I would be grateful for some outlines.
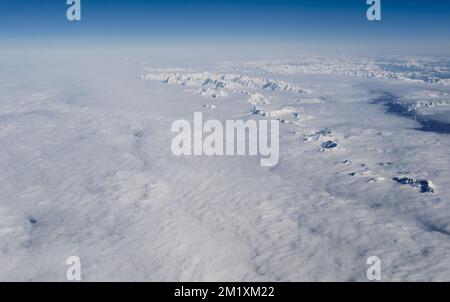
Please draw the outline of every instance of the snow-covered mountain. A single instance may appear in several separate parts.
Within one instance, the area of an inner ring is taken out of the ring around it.
[[[450,61],[446,58],[434,59],[436,58],[379,58],[379,59],[359,57],[303,57],[293,61],[289,60],[283,61],[263,61],[245,62],[243,66],[256,67],[261,68],[271,73],[288,75],[291,74],[330,74],[349,75],[377,79],[398,79],[420,83],[424,82],[433,84],[450,85]]]
[[[245,89],[260,89],[264,90],[288,92],[303,94],[307,94],[311,92],[306,89],[301,89],[292,83],[279,80],[273,80],[268,78],[250,77],[245,75],[233,74],[217,74],[206,72],[199,72],[195,73],[191,72],[160,72],[161,69],[149,69],[153,71],[139,77],[143,80],[153,80],[160,81],[167,84],[176,84],[188,87],[205,87],[199,90],[195,90],[201,95],[213,97],[213,98],[226,96],[231,92],[241,91]]]

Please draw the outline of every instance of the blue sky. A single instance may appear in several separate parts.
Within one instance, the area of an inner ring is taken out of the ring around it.
[[[450,42],[450,1],[436,0],[382,0],[382,22],[370,22],[366,20],[367,0],[311,0],[307,1],[269,0],[193,0],[189,1],[175,0],[82,0],[82,22],[70,22],[66,20],[66,0],[2,0],[0,12],[0,38],[4,41],[52,41],[67,40],[106,41],[111,40],[127,43],[131,41],[231,41],[239,42],[264,41],[331,45],[368,45],[384,47],[430,48],[430,51],[448,51]]]

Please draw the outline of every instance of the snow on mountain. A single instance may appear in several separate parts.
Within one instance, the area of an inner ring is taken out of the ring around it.
[[[204,87],[206,88],[198,89],[195,91],[200,95],[215,98],[222,98],[228,96],[227,92],[226,92],[222,90],[213,89],[208,87]]]
[[[267,111],[266,114],[267,117],[282,119],[287,118],[298,118],[299,116],[299,114],[294,107],[284,107],[279,109]]]
[[[441,109],[446,110],[450,110],[449,105],[450,107],[450,93],[444,92],[437,90],[430,90],[423,89],[408,93],[401,97],[401,101],[407,105],[409,111],[424,111],[430,109],[433,109],[435,112]]]
[[[248,100],[249,103],[255,106],[263,105],[267,105],[271,103],[270,102],[264,95],[257,93],[250,95],[249,99]]]
[[[446,101],[440,100],[442,101],[417,101],[416,103],[412,104],[409,106],[409,110],[417,110],[423,108],[428,108],[443,107],[450,106],[450,101]]]
[[[258,89],[274,91],[279,91],[293,93],[306,94],[311,93],[311,90],[298,88],[294,83],[279,80],[274,80],[266,78],[254,77],[249,77],[244,75],[234,74],[219,74],[204,72],[199,73],[185,72],[175,72],[171,73],[154,71],[140,76],[140,79],[145,80],[152,80],[161,81],[167,84],[176,84],[191,87],[206,87],[200,91],[201,95],[216,97],[218,96],[222,97],[242,89]]]
[[[427,59],[405,58],[382,58],[378,59],[359,57],[303,57],[293,61],[257,61],[244,63],[244,66],[253,67],[258,67],[274,74],[288,75],[297,74],[331,74],[348,75],[376,79],[396,79],[420,83],[421,82],[433,84],[446,85],[450,85],[450,61],[446,59]]]

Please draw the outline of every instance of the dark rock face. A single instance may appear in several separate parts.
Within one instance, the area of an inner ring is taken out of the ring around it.
[[[265,116],[267,114],[261,109],[256,108],[258,107],[253,107],[251,111],[250,110],[250,114],[257,115]]]
[[[418,180],[416,181],[421,191],[421,193],[425,193],[429,192],[432,193],[434,192],[432,188],[430,186],[429,182],[426,180]]]
[[[393,180],[403,185],[410,185],[419,188],[421,193],[433,193],[434,191],[429,180],[420,179],[416,180],[406,177],[402,176],[398,176],[393,178]]]
[[[31,225],[35,225],[39,222],[38,221],[37,219],[33,217],[29,217],[28,220]]]
[[[407,185],[406,184],[412,185],[414,184],[414,180],[406,177],[394,177],[393,180],[401,184]]]
[[[337,148],[338,145],[336,145],[338,144],[332,141],[327,141],[323,143],[322,143],[321,147],[325,149],[332,149]]]

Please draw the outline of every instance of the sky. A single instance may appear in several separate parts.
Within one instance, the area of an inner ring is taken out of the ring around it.
[[[313,45],[324,48],[375,50],[414,50],[432,53],[450,53],[450,1],[440,0],[382,0],[382,20],[377,22],[369,22],[366,17],[367,5],[365,0],[211,0],[193,0],[189,1],[175,0],[81,0],[82,8],[82,20],[78,22],[69,22],[66,18],[67,0],[3,0],[0,11],[0,43],[7,46],[18,42],[37,43],[55,43],[65,41],[83,41],[87,43],[100,43],[112,40],[119,44],[140,43],[154,43],[162,45],[176,41],[214,43],[283,43],[303,45]]]

